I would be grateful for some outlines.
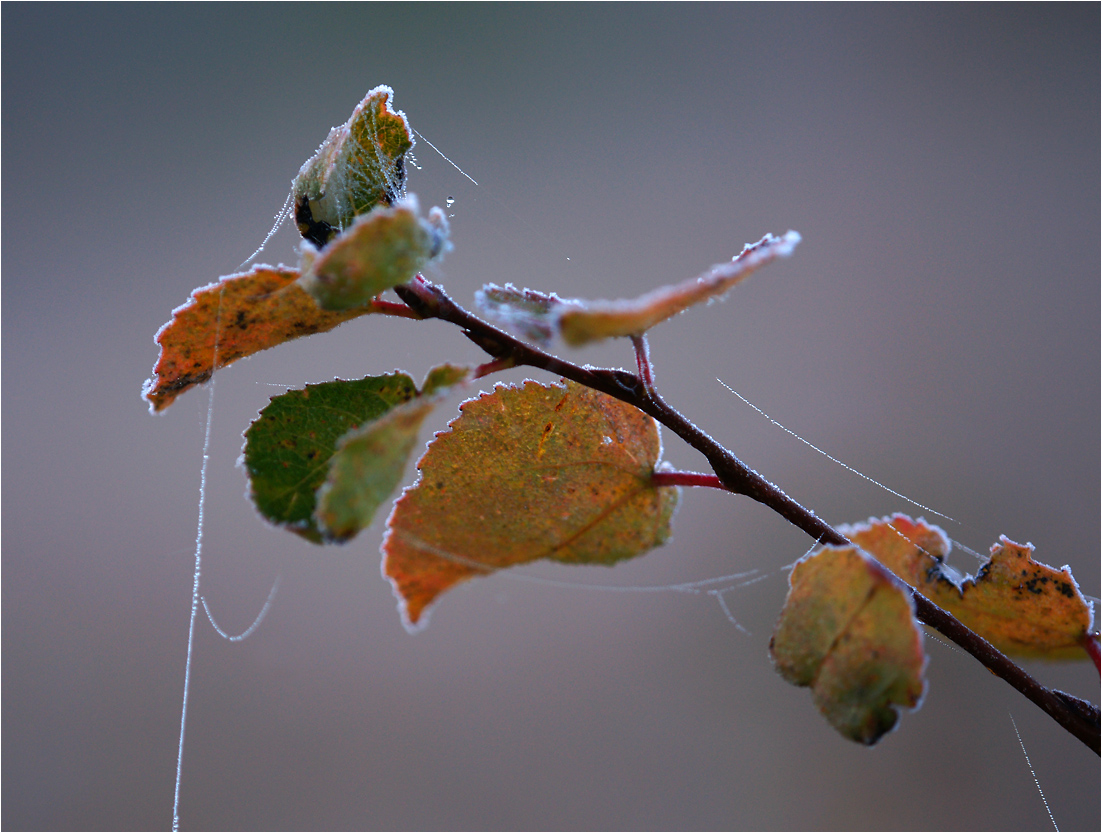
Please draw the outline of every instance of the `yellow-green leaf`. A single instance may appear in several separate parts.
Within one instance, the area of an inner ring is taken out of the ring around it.
[[[469,373],[467,368],[444,365],[430,371],[419,396],[348,432],[337,442],[326,479],[317,492],[317,507],[314,514],[320,532],[329,541],[346,541],[371,524],[377,509],[401,482],[406,463],[413,449],[423,420],[447,394],[449,387],[466,379]]]
[[[351,224],[355,217],[368,212],[377,205],[392,205],[405,194],[405,155],[413,146],[410,128],[404,113],[392,109],[393,90],[386,86],[379,86],[370,91],[355,109],[347,123],[333,129],[314,155],[304,164],[292,184],[296,222],[302,235],[320,248],[334,235]]]
[[[527,382],[521,387],[500,387],[464,404],[447,432],[437,435],[418,465],[420,480],[395,503],[383,547],[385,574],[392,582],[408,627],[419,625],[428,607],[443,592],[467,578],[543,558],[573,563],[609,565],[652,549],[668,539],[670,519],[677,502],[677,489],[655,487],[650,481],[661,451],[656,422],[636,409],[602,393],[568,382],[565,387]]]
[[[370,301],[364,305],[335,312],[322,311],[298,283],[300,271],[284,267],[256,266],[247,272],[227,276],[215,283],[194,290],[186,303],[173,311],[173,318],[159,330],[154,340],[162,348],[151,378],[142,389],[152,412],[162,411],[186,390],[209,379],[216,368],[222,368],[242,358],[292,339],[329,330],[350,319],[373,312],[392,312],[393,306],[385,308]]]
[[[431,259],[441,254],[447,246],[447,223],[442,211],[434,207],[426,221],[418,217],[416,200],[411,197],[390,208],[378,207],[356,219],[351,227],[318,253],[307,248],[304,252],[302,286],[323,310],[344,310],[370,304],[374,297],[386,290],[408,281]]]
[[[924,692],[925,655],[910,596],[891,576],[855,547],[826,547],[798,561],[791,574],[789,592],[770,646],[777,671],[792,684],[811,687],[814,702],[829,723],[846,738],[868,745],[874,744],[897,724],[899,707],[917,708]]]
[[[1058,570],[1032,559],[1033,545],[1018,545],[1004,536],[991,548],[989,560],[981,566],[975,577],[956,578],[943,563],[952,546],[942,529],[898,514],[839,529],[850,539],[939,606],[1008,655],[1054,659],[1087,659],[1082,641],[1092,626],[1092,612],[1067,566]]]

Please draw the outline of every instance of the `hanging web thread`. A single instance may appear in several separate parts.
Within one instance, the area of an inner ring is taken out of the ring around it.
[[[200,595],[199,594],[206,486],[213,413],[213,408],[221,312],[225,284],[219,289],[219,302],[216,315],[211,377],[209,385],[208,400],[201,467],[196,542],[195,546],[193,583],[185,668],[185,677],[182,703],[175,785],[172,830],[179,831],[179,804],[184,744],[196,621]]]
[[[209,621],[216,632],[223,638],[233,642],[242,641],[252,635],[266,616],[272,604],[280,583],[281,575],[277,575],[266,601],[254,621],[245,631],[238,635],[232,636],[226,633],[216,622],[211,612],[205,597],[200,598],[203,607]]]
[[[182,777],[182,763],[185,738],[196,621],[198,608],[201,602],[214,629],[222,636],[232,641],[240,641],[252,634],[266,615],[274,598],[280,580],[278,576],[266,602],[253,624],[241,635],[231,637],[219,628],[211,615],[205,599],[200,596],[200,587],[206,491],[210,444],[212,432],[214,399],[222,305],[225,284],[219,289],[218,306],[215,319],[215,335],[212,353],[211,376],[209,382],[207,411],[204,431],[195,545],[193,582],[185,667],[185,676],[182,700],[174,795],[172,830],[179,831],[179,806]]]
[[[1059,829],[1057,825],[1031,763],[1017,726],[1012,714],[1008,711],[1010,717],[1016,734],[1028,767],[1032,776],[1043,803],[1055,830],[1059,833]]]

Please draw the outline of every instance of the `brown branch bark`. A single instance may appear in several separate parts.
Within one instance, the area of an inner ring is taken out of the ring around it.
[[[436,318],[459,326],[465,335],[494,359],[539,368],[603,392],[641,409],[706,457],[722,487],[766,505],[820,543],[845,546],[851,543],[837,530],[747,465],[662,399],[655,388],[645,342],[638,336],[633,342],[640,371],[639,376],[623,370],[575,365],[520,341],[474,316],[450,299],[441,288],[419,277],[395,290],[401,299],[422,318]],[[1100,755],[1100,724],[1098,707],[1043,686],[991,644],[900,580],[912,592],[917,620],[933,628],[966,651],[1051,716],[1061,726]]]

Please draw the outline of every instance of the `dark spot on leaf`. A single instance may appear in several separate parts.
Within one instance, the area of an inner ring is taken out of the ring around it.
[[[336,233],[336,229],[326,222],[314,220],[309,200],[305,194],[303,195],[296,196],[294,214],[296,225],[302,237],[308,240],[318,248],[323,248]]]

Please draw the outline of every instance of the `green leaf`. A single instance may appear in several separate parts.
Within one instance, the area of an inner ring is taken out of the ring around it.
[[[871,746],[895,726],[898,718],[897,707],[917,708],[924,692],[925,656],[909,593],[886,571],[856,547],[826,547],[798,561],[790,576],[790,589],[770,646],[777,671],[791,684],[811,687],[816,705],[833,727],[847,738]]]
[[[432,259],[440,255],[447,247],[447,221],[439,207],[431,210],[427,221],[418,217],[416,199],[411,197],[391,208],[377,208],[357,218],[350,229],[338,236],[318,254],[304,249],[302,286],[322,310],[344,310],[370,304],[373,298],[388,289],[408,281]]]
[[[466,368],[444,365],[429,372],[420,396],[347,433],[338,441],[325,483],[318,489],[315,516],[320,531],[327,540],[346,541],[371,524],[377,510],[401,482],[406,463],[414,447],[423,420],[447,394],[449,387],[466,379],[470,371]]]
[[[676,489],[655,487],[651,480],[661,449],[655,420],[623,402],[575,383],[547,386],[528,381],[522,387],[499,387],[461,405],[461,415],[435,439],[418,465],[420,480],[396,502],[383,546],[385,575],[392,581],[407,627],[418,626],[432,602],[450,587],[477,575],[543,558],[572,563],[609,565],[652,549],[668,539],[670,520],[678,499]]]
[[[294,390],[273,398],[245,432],[243,463],[248,477],[250,495],[260,513],[273,524],[285,527],[315,543],[321,543],[322,535],[315,521],[316,492],[325,480],[338,440],[350,430],[381,416],[393,408],[414,398],[417,393],[413,380],[403,372],[351,381],[338,380]]]
[[[444,364],[431,369],[428,373],[421,389],[421,395],[426,397],[438,392],[442,393],[451,387],[468,379],[471,372],[470,368],[448,364]]]
[[[791,231],[780,237],[767,235],[756,243],[745,246],[742,252],[728,263],[716,265],[699,277],[674,285],[664,286],[631,300],[606,301],[564,300],[555,295],[509,286],[486,285],[477,295],[476,300],[482,312],[492,321],[533,342],[545,343],[558,332],[567,344],[578,346],[601,339],[642,334],[657,324],[682,312],[693,305],[718,298],[758,268],[779,258],[789,256],[800,241],[799,233]]]
[[[405,194],[405,155],[413,146],[410,128],[404,113],[392,109],[393,90],[386,86],[379,86],[370,91],[353,112],[348,122],[333,129],[314,155],[303,165],[292,184],[296,222],[302,235],[320,248],[339,231],[348,227],[354,219],[379,205],[392,205]]]
[[[958,577],[943,564],[952,547],[942,529],[901,514],[839,529],[843,534],[924,595],[1006,654],[1031,658],[1087,660],[1082,642],[1094,624],[1092,611],[1067,566],[1057,570],[1033,559],[1033,545],[1018,545],[1004,536],[991,549],[989,558],[974,576]]]

